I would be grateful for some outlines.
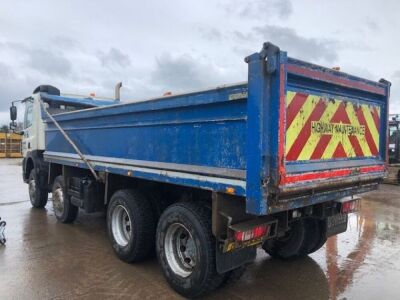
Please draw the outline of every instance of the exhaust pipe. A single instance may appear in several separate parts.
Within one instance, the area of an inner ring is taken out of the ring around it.
[[[115,89],[115,99],[116,101],[120,101],[120,90],[122,86],[122,82],[120,82],[116,84]]]

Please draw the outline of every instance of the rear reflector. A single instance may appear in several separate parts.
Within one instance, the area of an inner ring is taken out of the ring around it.
[[[358,198],[357,200],[353,200],[341,203],[341,212],[342,214],[346,214],[358,211],[360,206],[360,201]]]
[[[241,242],[257,239],[261,238],[267,235],[269,231],[269,226],[268,224],[264,224],[255,227],[249,230],[243,231],[237,231],[234,233],[234,237],[236,241]]]

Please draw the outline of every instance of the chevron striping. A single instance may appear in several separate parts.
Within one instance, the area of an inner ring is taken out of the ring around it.
[[[308,95],[303,93],[296,93],[293,98],[289,105],[287,105],[286,127],[288,129],[291,125],[293,121],[299,113],[300,111],[307,99]]]
[[[367,142],[365,136],[358,136],[356,137],[355,137],[358,141],[360,148],[361,146],[362,154],[356,156],[371,156],[371,151]],[[361,125],[358,119],[353,105],[347,105],[346,108],[347,113],[352,124],[356,126],[361,126]]]
[[[308,117],[303,127],[302,127],[300,132],[299,132],[294,144],[291,146],[290,150],[287,154],[287,158],[290,160],[294,160],[298,159],[298,157],[301,151],[304,147],[308,139],[311,134],[311,122],[314,120],[319,119],[325,110],[326,106],[325,102],[319,99],[320,100],[316,101],[316,105],[312,112]]]
[[[356,110],[356,114],[360,124],[364,126],[365,126],[365,138],[367,142],[369,148],[371,152],[371,155],[377,155],[378,153],[378,149],[374,141],[363,112],[362,106]]]
[[[286,161],[326,159],[348,157],[367,157],[377,155],[379,151],[380,107],[377,105],[370,105],[364,104],[358,105],[348,101],[298,93],[289,91],[286,98],[287,116],[286,147]]]
[[[354,152],[353,148],[349,140],[347,135],[340,134],[336,133],[333,133],[329,143],[326,148],[321,158],[323,159],[327,159],[335,157],[335,153],[346,153],[347,157],[352,157]],[[330,121],[332,123],[337,123],[350,124],[350,122],[346,112],[344,103],[341,101],[335,113]],[[341,157],[343,156],[338,156]]]
[[[367,123],[376,147],[378,150],[379,144],[379,134],[378,130],[375,125],[375,123],[372,116],[370,108],[366,105],[362,105],[362,109],[365,119]]]
[[[313,112],[319,101],[320,97],[311,95],[307,97],[307,98],[302,107],[298,111],[290,126],[286,132],[286,148],[287,150],[292,148],[292,145],[296,140],[302,130],[306,124],[308,119]]]
[[[289,91],[288,93],[287,91],[286,100],[286,107],[288,107],[292,101],[294,97],[297,93],[295,92]]]
[[[331,139],[331,136],[329,135],[323,135],[318,142],[318,143],[313,151],[310,159],[314,160],[321,159],[322,156],[325,150]]]
[[[372,115],[374,122],[376,129],[377,127],[377,129],[379,133],[380,123],[379,125],[380,115],[380,110],[378,106],[378,110],[376,107],[373,107]]]
[[[321,139],[321,137],[324,135],[316,133],[312,133],[297,159],[298,160],[308,160],[312,157],[314,150]],[[334,102],[330,101],[326,101],[327,103],[326,108],[321,118],[320,117],[320,121],[325,122],[329,122],[333,115],[336,111],[339,104],[338,100]]]

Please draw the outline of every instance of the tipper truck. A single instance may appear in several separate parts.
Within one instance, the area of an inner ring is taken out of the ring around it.
[[[393,184],[400,184],[400,127],[399,129],[400,121],[400,115],[396,114],[391,114],[393,115],[389,115],[388,125],[389,129],[388,147],[388,176],[385,178],[384,183]]]
[[[156,254],[166,280],[174,290],[186,297],[198,297],[240,277],[248,264],[253,261],[259,246],[274,258],[285,259],[299,258],[314,252],[323,246],[328,237],[347,231],[348,214],[360,209],[360,199],[357,195],[376,189],[386,175],[388,106],[390,83],[384,80],[375,82],[289,57],[275,45],[266,42],[260,51],[245,58],[248,68],[248,82],[221,86],[211,89],[126,103],[100,101],[93,103],[88,99],[60,96],[60,90],[50,86],[40,86],[26,99],[23,177],[28,184],[32,205],[38,208],[45,207],[50,191],[56,218],[63,223],[74,222],[80,208],[87,213],[105,211],[108,235],[115,254],[124,262],[137,262]],[[71,111],[53,110],[64,105],[74,107]],[[11,115],[14,120],[17,108],[13,105]],[[45,129],[43,136],[38,132]]]

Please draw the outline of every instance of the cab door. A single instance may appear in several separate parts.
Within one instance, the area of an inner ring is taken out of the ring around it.
[[[27,153],[28,153],[36,148],[35,141],[35,125],[33,121],[34,111],[34,109],[33,100],[27,100],[25,103],[24,125],[24,137],[22,143],[22,148],[23,156],[26,157]]]
[[[391,164],[395,164],[400,163],[400,148],[399,150],[400,142],[400,134],[398,121],[389,121],[389,163]]]

